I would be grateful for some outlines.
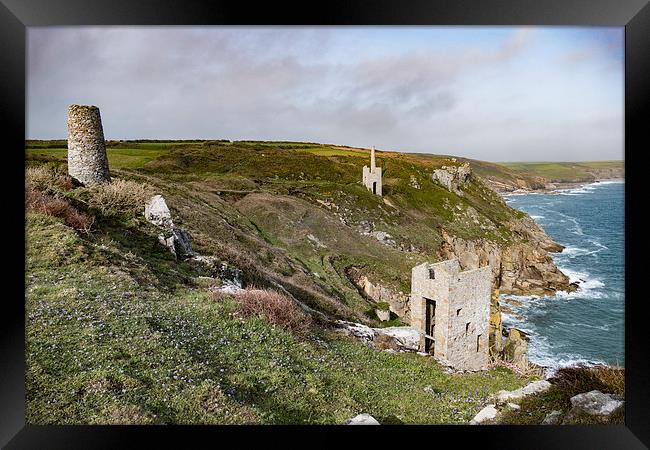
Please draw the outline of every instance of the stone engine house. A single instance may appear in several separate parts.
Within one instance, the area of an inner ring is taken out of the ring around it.
[[[363,167],[363,173],[362,180],[364,185],[372,192],[377,195],[382,196],[382,168],[376,167],[375,160],[375,150],[374,145],[371,149],[371,163],[370,167],[366,166]]]
[[[99,108],[95,106],[77,105],[69,105],[68,110],[68,171],[69,175],[85,185],[110,182],[109,168],[102,125]]]
[[[420,349],[447,362],[456,369],[469,370],[479,370],[486,367],[488,363],[489,320],[491,293],[491,270],[489,266],[461,272],[458,260],[454,259],[433,264],[424,263],[412,268],[411,297],[411,326],[420,331]]]

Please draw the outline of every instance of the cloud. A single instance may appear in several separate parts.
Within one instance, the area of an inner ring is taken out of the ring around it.
[[[415,151],[443,152],[494,160],[508,154],[519,154],[523,145],[532,152],[531,159],[539,159],[538,154],[551,155],[562,140],[597,155],[607,153],[601,143],[615,143],[622,131],[617,128],[623,99],[615,89],[605,88],[612,80],[586,72],[587,81],[568,76],[557,56],[577,49],[574,44],[549,53],[538,29],[527,28],[487,30],[469,27],[452,46],[437,42],[442,32],[411,31],[383,36],[380,30],[304,27],[98,27],[90,28],[30,28],[28,34],[28,136],[36,138],[65,137],[65,111],[70,102],[100,105],[106,135],[110,138],[206,138],[304,140]],[[590,129],[597,126],[578,119],[582,113],[602,109],[600,131]],[[571,127],[584,138],[566,137]],[[557,150],[558,159],[568,152]],[[588,137],[600,135],[599,143]],[[611,38],[602,45],[613,46]]]

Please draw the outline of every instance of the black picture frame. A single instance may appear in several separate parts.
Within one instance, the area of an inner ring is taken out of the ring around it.
[[[625,130],[626,298],[625,319],[626,401],[624,426],[440,426],[415,431],[436,439],[431,444],[462,448],[469,440],[483,448],[516,448],[520,449],[567,448],[575,449],[646,448],[650,445],[650,414],[648,338],[646,331],[645,296],[641,295],[640,283],[644,278],[639,231],[643,224],[638,207],[642,207],[642,180],[640,159],[647,141],[643,119],[649,115],[650,83],[650,6],[646,0],[412,0],[334,1],[314,3],[251,3],[216,0],[0,0],[0,55],[1,101],[0,116],[5,127],[4,148],[5,175],[5,210],[6,240],[15,244],[19,250],[5,255],[9,262],[5,285],[14,288],[4,298],[0,331],[0,352],[2,363],[0,374],[0,444],[9,448],[127,448],[134,445],[188,447],[188,440],[200,436],[209,446],[223,444],[229,436],[239,439],[282,431],[286,440],[269,444],[344,445],[351,436],[360,434],[407,446],[418,437],[403,427],[349,427],[231,427],[41,426],[25,425],[25,350],[24,279],[18,262],[24,250],[24,203],[19,194],[24,165],[26,27],[66,25],[256,25],[502,25],[625,26]]]

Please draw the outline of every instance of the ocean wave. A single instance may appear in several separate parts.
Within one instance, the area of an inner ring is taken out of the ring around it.
[[[530,217],[533,219],[537,220],[538,219],[542,219],[546,217],[542,215],[531,215]]]

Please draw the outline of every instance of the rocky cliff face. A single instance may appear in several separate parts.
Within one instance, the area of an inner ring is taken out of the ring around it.
[[[564,248],[552,240],[545,233],[530,217],[526,217],[509,224],[513,237],[513,243],[505,247],[499,247],[496,243],[483,239],[470,241],[450,235],[442,229],[443,244],[440,249],[440,256],[445,259],[457,258],[463,270],[478,268],[489,264],[492,268],[494,287],[499,288],[502,294],[525,295],[552,295],[559,290],[571,292],[577,287],[569,283],[569,278],[558,269],[548,252],[559,252]]]
[[[361,274],[359,269],[355,267],[350,267],[344,272],[350,281],[359,291],[365,297],[377,302],[387,302],[390,306],[390,311],[394,312],[404,323],[409,323],[410,314],[409,301],[409,293],[396,292],[378,283],[374,283],[369,280],[367,276]]]
[[[461,188],[469,179],[471,175],[471,170],[468,162],[460,166],[443,166],[439,169],[434,170],[432,174],[432,179],[445,187],[448,191],[453,192],[460,196],[464,196]]]

